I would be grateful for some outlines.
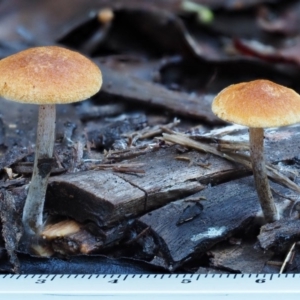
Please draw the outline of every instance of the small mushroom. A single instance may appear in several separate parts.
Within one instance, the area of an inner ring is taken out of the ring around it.
[[[56,112],[55,105],[75,102],[87,99],[99,91],[102,84],[102,77],[101,72],[97,66],[87,58],[76,52],[63,48],[55,46],[48,46],[31,48],[5,58],[0,61],[0,95],[7,99],[18,102],[35,104],[39,104],[39,112],[34,167],[31,181],[23,212],[22,220],[25,234],[30,236],[39,235],[43,228],[43,211],[46,191],[53,160],[53,149],[55,137],[55,124]]]
[[[242,125],[249,127],[250,153],[256,189],[266,222],[274,222],[280,218],[274,202],[267,177],[263,150],[264,128],[285,126],[300,122],[300,96],[293,90],[267,80],[256,80],[248,82],[232,85],[221,91],[215,98],[212,105],[213,112],[220,118],[226,121]]]

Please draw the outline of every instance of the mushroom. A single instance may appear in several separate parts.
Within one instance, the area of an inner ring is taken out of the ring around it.
[[[102,84],[102,77],[101,72],[97,66],[87,58],[76,52],[63,48],[55,46],[47,46],[43,47],[37,47],[28,49],[0,60],[0,95],[9,100],[25,103],[38,104],[39,109],[37,135],[33,173],[24,207],[22,219],[25,234],[30,236],[39,235],[43,228],[43,211],[46,191],[53,160],[53,151],[55,136],[55,124],[56,110],[55,105],[75,102],[87,99],[99,91]]]
[[[220,92],[215,98],[212,105],[213,112],[220,118],[226,121],[250,127],[249,129],[250,153],[255,184],[258,196],[266,222],[273,222],[279,219],[280,217],[274,202],[267,177],[263,150],[264,128],[285,126],[300,122],[300,96],[293,90],[267,80],[255,80],[253,81],[231,85]]]

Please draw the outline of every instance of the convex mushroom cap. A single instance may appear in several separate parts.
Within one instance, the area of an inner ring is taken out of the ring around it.
[[[53,46],[48,46],[44,47],[37,47],[28,49],[0,60],[0,95],[4,98],[18,102],[36,104],[61,104],[79,101],[89,98],[100,90],[102,83],[102,75],[97,65],[79,53],[64,48]]]
[[[300,122],[300,97],[296,92],[291,89],[272,82],[268,80],[253,80],[255,81],[245,82],[229,86],[221,91],[215,98],[212,105],[212,111],[220,118],[226,121],[250,127],[263,128],[285,126]]]

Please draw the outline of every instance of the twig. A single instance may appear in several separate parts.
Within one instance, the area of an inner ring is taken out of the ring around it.
[[[148,232],[150,230],[150,226],[148,227],[147,227],[140,232],[137,236],[130,240],[125,243],[127,245],[129,245],[135,242]]]
[[[236,142],[220,140],[218,142],[217,140],[218,146],[218,150],[223,151],[249,151],[249,143],[241,142]]]
[[[295,202],[296,200],[290,197],[284,195],[278,192],[278,191],[271,187],[271,191],[275,194],[282,198],[286,199],[292,202]]]
[[[164,132],[168,132],[171,129],[176,126],[180,123],[180,120],[175,118],[174,121],[165,125],[154,126],[154,127],[150,129],[146,132],[140,135],[139,139],[146,139],[160,135]]]
[[[268,261],[267,263],[268,265],[277,266],[282,266],[282,262],[276,261]]]
[[[202,163],[194,161],[190,158],[185,156],[176,156],[175,159],[184,161],[188,161],[189,163],[189,167],[193,165],[196,165],[206,169],[209,169],[210,165],[209,163]]]
[[[201,142],[196,141],[190,138],[183,133],[173,132],[173,134],[163,134],[163,139],[166,141],[178,144],[187,147],[206,152],[211,153],[215,155],[231,161],[239,163],[243,165],[252,171],[252,166],[250,156],[236,153],[225,153],[218,150],[214,147]],[[276,169],[273,166],[267,165],[267,174],[269,178],[278,183],[282,185],[300,193],[300,187],[292,181],[289,178],[282,174]]]
[[[107,170],[109,169],[115,172],[130,173],[145,173],[145,171],[141,169],[140,168],[146,164],[142,163],[129,163],[127,164],[101,164],[90,167],[90,169],[97,170],[104,169],[102,170]]]
[[[286,267],[286,266],[290,261],[293,255],[294,250],[296,243],[293,243],[293,244],[289,250],[283,263],[279,272],[279,274],[282,274],[284,271]]]

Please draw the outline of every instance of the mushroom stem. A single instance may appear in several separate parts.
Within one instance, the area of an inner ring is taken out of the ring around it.
[[[40,105],[39,110],[37,134],[35,156],[33,172],[31,181],[23,212],[22,220],[25,233],[31,235],[35,235],[40,233],[43,227],[43,213],[45,197],[48,180],[50,174],[53,161],[53,152],[55,133],[55,124],[56,112],[55,105]]]
[[[250,148],[250,152],[251,156],[253,173],[257,192],[258,196],[262,209],[266,222],[270,223],[280,219],[276,208],[270,188],[265,165],[264,154],[263,150],[264,136],[264,128],[249,128]]]

